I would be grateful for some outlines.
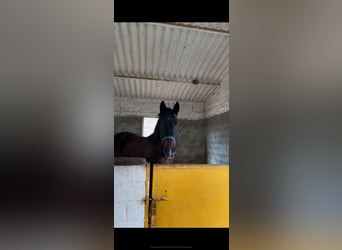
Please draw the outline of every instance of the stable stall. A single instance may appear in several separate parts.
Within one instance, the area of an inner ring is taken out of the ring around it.
[[[141,136],[147,136],[152,133],[158,116],[160,104],[162,100],[171,108],[178,101],[180,105],[178,120],[180,131],[176,139],[176,155],[171,164],[151,164],[143,159],[115,158],[114,176],[114,227],[229,227],[229,95],[228,91],[229,81],[229,23],[114,23],[114,133],[129,131]]]

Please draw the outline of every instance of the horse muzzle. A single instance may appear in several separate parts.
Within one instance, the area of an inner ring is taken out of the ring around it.
[[[170,158],[174,158],[176,154],[176,152],[175,148],[164,148],[163,152],[164,156],[165,157]]]
[[[174,158],[176,154],[176,140],[174,136],[166,136],[161,139],[162,140],[163,150],[163,156],[169,158]]]

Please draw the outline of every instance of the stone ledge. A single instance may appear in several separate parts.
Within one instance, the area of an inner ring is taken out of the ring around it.
[[[146,164],[146,160],[145,158],[131,157],[114,157],[114,166],[116,165],[120,166],[127,165],[144,165]]]

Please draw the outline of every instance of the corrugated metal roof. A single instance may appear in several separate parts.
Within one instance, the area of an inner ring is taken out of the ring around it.
[[[182,26],[177,23],[115,23],[114,34],[114,87],[116,96],[138,98],[166,99],[196,102],[204,102],[222,82],[228,74],[229,37],[228,32],[228,23],[182,23]],[[199,84],[192,84],[193,79],[197,79]],[[206,29],[196,29],[195,26]],[[215,32],[215,30],[222,31],[224,32]]]

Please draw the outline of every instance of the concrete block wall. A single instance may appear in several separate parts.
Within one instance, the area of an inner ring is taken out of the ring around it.
[[[126,131],[138,134],[138,135],[142,135],[143,118],[141,117],[135,117],[119,116],[115,116],[114,119],[114,133],[116,133]]]
[[[206,144],[205,139],[206,141],[205,130],[205,122],[202,118],[202,120],[195,120],[191,121],[185,120],[179,120],[179,125],[181,132],[177,137],[177,153],[173,163],[206,163],[206,157],[205,148]]]
[[[229,112],[206,119],[206,142],[207,164],[229,164],[229,125],[228,127],[229,121]]]

